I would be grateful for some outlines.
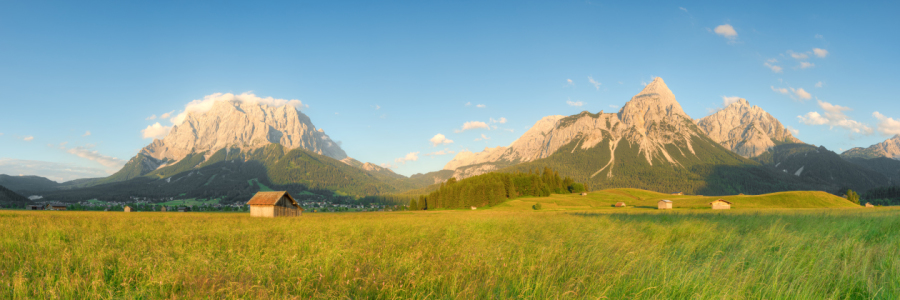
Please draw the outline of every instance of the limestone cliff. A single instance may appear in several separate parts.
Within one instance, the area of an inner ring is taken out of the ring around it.
[[[726,148],[744,157],[750,158],[758,156],[776,145],[787,143],[803,143],[793,136],[790,131],[771,115],[757,106],[751,106],[744,98],[735,102],[713,114],[697,121],[697,125],[712,139]]]
[[[900,135],[895,135],[895,136],[881,143],[875,144],[867,148],[863,148],[859,147],[851,149],[841,154],[842,157],[847,158],[872,158],[885,157],[900,160]]]

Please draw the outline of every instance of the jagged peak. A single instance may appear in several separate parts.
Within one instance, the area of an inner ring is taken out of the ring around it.
[[[679,115],[690,120],[691,118],[686,114],[681,106],[677,101],[675,97],[662,78],[657,77],[622,107],[618,114],[620,119],[627,125],[632,126],[643,127],[653,121],[668,120],[675,115]]]
[[[661,94],[659,95],[668,94],[672,94],[671,90],[668,87],[664,81],[661,77],[657,77],[648,84],[647,84],[641,92],[634,97],[650,94]]]

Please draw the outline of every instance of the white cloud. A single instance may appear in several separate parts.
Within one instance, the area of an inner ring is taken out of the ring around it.
[[[803,61],[805,62],[800,62],[800,66],[798,66],[802,69],[810,68],[815,66],[815,64],[807,62]]]
[[[22,139],[25,141],[31,141],[35,138],[32,136],[27,136]]]
[[[572,86],[574,86],[575,85],[572,79],[566,79],[567,83],[567,85]]]
[[[145,119],[146,120],[154,120],[158,117],[154,114],[150,116]]]
[[[467,106],[471,106],[471,102],[468,102],[464,105]]]
[[[723,102],[723,107],[727,107],[732,104],[739,101],[741,98],[736,96],[732,96],[730,97],[726,96],[722,96]]]
[[[774,86],[771,86],[771,89],[776,92],[782,94],[789,94],[789,92],[787,88],[774,88]]]
[[[435,147],[442,144],[448,144],[453,143],[453,140],[447,139],[444,135],[439,133],[429,140],[433,145]]]
[[[386,163],[384,163],[380,164],[381,167],[386,168],[392,169],[395,167],[390,164]]]
[[[379,110],[381,107],[378,105],[376,105],[374,106],[375,110]]]
[[[679,9],[685,12],[689,12],[688,11],[687,9],[683,7],[679,7]]]
[[[724,37],[732,41],[737,38],[737,33],[733,27],[729,24],[724,24],[716,27],[714,30],[715,33]]]
[[[774,73],[781,73],[783,70],[783,68],[779,66],[774,64],[775,63],[778,61],[775,59],[770,59],[770,60],[764,63],[764,66],[771,69]]]
[[[814,55],[820,58],[825,58],[828,54],[829,53],[827,50],[818,48],[815,48],[811,51],[813,51]]]
[[[820,81],[816,83],[815,86],[817,88],[821,88],[823,87],[823,83],[824,82]]]
[[[792,92],[794,92],[797,98],[798,98],[802,101],[803,100],[808,100],[812,98],[811,94],[807,92],[802,88],[794,89],[795,88],[790,88]]]
[[[873,130],[867,125],[851,119],[844,112],[852,110],[850,108],[825,102],[821,100],[817,100],[819,106],[824,110],[824,115],[814,111],[798,117],[801,123],[809,125],[829,125],[830,128],[839,127],[846,129],[854,133],[868,135],[873,133]]]
[[[574,106],[579,107],[583,106],[584,103],[580,101],[574,102],[570,100],[567,100],[566,103],[570,106]]]
[[[489,140],[491,139],[484,134],[482,134],[481,133],[480,138],[477,138],[473,141]]]
[[[823,35],[819,34],[816,34],[814,37],[818,39],[824,39]]]
[[[490,118],[490,123],[506,124],[507,120],[505,117],[500,117],[502,118],[496,119]]]
[[[9,159],[0,158],[0,174],[11,174],[32,175],[41,176],[57,182],[63,182],[83,178],[93,178],[110,176],[108,172],[97,168],[83,167],[75,165],[51,162],[27,160]]]
[[[175,111],[174,110],[166,113],[163,113],[160,117],[160,119],[168,119],[173,115]]]
[[[193,113],[201,114],[209,111],[216,102],[231,102],[254,103],[258,103],[276,107],[280,107],[286,105],[292,106],[296,109],[300,109],[308,106],[303,104],[300,100],[292,99],[278,99],[271,97],[261,98],[250,92],[247,92],[237,95],[230,93],[216,93],[206,96],[202,99],[194,100],[188,103],[182,112],[175,116],[169,119],[175,125],[180,125],[184,120],[188,114]],[[164,118],[171,114],[171,112],[163,115]]]
[[[438,156],[451,154],[455,154],[456,152],[452,150],[444,148],[446,149],[442,150],[425,154],[427,156]]]
[[[83,135],[82,135],[83,137],[90,136],[91,134],[91,132],[89,131],[85,131],[87,132]]]
[[[58,148],[66,152],[98,163],[107,168],[106,172],[111,174],[119,170],[125,165],[126,161],[98,153],[96,150],[90,150],[94,146],[90,144],[83,147],[80,146],[72,148],[66,148],[64,144],[61,144]]]
[[[172,128],[171,126],[163,126],[157,121],[155,124],[147,126],[148,127],[142,130],[141,131],[143,139],[152,138],[156,139],[159,138],[164,138]]]
[[[802,59],[806,59],[808,58],[808,54],[806,53],[797,53],[789,50],[787,53],[793,58],[796,59],[800,60]]]
[[[483,104],[479,104],[475,106],[478,108],[484,108],[487,106]]]
[[[478,121],[470,121],[464,123],[462,129],[456,130],[454,132],[458,133],[469,130],[482,128],[487,129],[489,129],[489,125],[484,122]]]
[[[418,156],[419,152],[413,152],[409,153],[403,157],[395,159],[395,162],[398,163],[404,164],[408,161],[417,161],[419,157]]]
[[[589,81],[598,91],[601,84],[602,86],[602,83],[598,82],[591,77],[593,76],[588,76]]]
[[[887,117],[876,111],[872,115],[879,121],[878,126],[878,131],[886,135],[900,135],[900,121],[892,118]]]

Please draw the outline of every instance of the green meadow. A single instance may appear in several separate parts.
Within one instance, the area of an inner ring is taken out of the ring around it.
[[[336,299],[870,299],[900,299],[900,209],[847,207],[834,199],[810,193],[811,204],[789,204],[801,209],[772,209],[782,195],[734,196],[734,210],[714,211],[704,207],[709,197],[685,196],[674,198],[676,210],[666,211],[644,208],[654,206],[657,197],[674,197],[636,190],[609,190],[582,196],[572,195],[517,199],[489,209],[370,213],[320,213],[280,219],[252,218],[246,213],[212,213],[0,211],[0,230],[0,298],[129,299],[187,298]],[[626,198],[630,208],[611,208],[612,203]],[[530,209],[539,200],[545,209]],[[829,208],[814,208],[831,203]]]

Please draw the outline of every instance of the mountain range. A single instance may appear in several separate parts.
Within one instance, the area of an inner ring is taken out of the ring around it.
[[[241,201],[257,191],[269,189],[289,190],[301,197],[320,199],[421,192],[452,177],[461,179],[489,172],[528,172],[549,167],[592,188],[634,187],[658,191],[713,195],[745,193],[750,194],[790,190],[822,190],[833,192],[846,188],[861,190],[892,184],[899,180],[900,162],[888,158],[900,158],[900,136],[866,149],[855,148],[840,155],[823,148],[804,144],[773,116],[742,98],[709,116],[695,120],[686,114],[663,79],[656,78],[628,101],[617,113],[582,113],[570,116],[555,115],[544,117],[509,146],[489,148],[477,153],[465,151],[459,153],[440,171],[406,177],[385,168],[351,158],[304,114],[291,106],[274,107],[258,103],[215,101],[208,111],[190,113],[162,139],[156,139],[146,146],[119,171],[107,178],[85,179],[60,184],[37,177],[0,176],[0,184],[22,195],[42,195],[52,201],[80,201],[93,198],[112,201],[135,197],[152,199],[181,198],[218,198],[225,202]]]

